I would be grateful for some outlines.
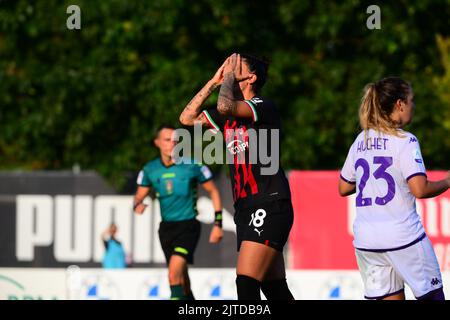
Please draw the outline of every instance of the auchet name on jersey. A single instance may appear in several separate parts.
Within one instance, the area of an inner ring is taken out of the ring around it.
[[[357,152],[363,152],[367,150],[387,150],[387,143],[389,140],[388,138],[374,137],[368,137],[367,139],[360,141],[358,141],[357,146]]]

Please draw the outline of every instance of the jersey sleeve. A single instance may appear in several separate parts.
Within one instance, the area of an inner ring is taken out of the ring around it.
[[[252,112],[252,118],[253,122],[262,124],[266,124],[279,125],[280,120],[279,119],[279,115],[278,111],[275,106],[272,102],[268,100],[264,100],[259,97],[255,97],[244,101],[248,105]]]
[[[202,114],[205,116],[210,127],[212,129],[217,132],[218,131],[223,131],[225,120],[224,116],[219,113],[217,109],[209,109],[207,110],[203,110]]]
[[[151,182],[144,169],[142,169],[139,173],[136,181],[139,186],[146,187],[151,187]]]
[[[399,161],[401,172],[406,181],[417,175],[422,175],[426,176],[426,170],[425,166],[421,152],[419,141],[414,135],[409,135],[406,138],[409,140],[404,144],[402,149],[400,151],[399,157]]]
[[[346,160],[342,169],[341,170],[340,174],[340,178],[346,182],[351,184],[355,184],[356,182],[355,166],[354,165],[355,161],[354,160],[354,156],[353,145],[352,145],[349,150]]]
[[[204,183],[212,179],[213,177],[213,175],[209,168],[205,165],[199,164],[195,164],[194,167],[195,177],[199,183],[203,184]]]

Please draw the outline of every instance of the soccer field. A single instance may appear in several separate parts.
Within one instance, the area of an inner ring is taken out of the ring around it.
[[[358,0],[213,1],[123,0],[92,1],[24,0],[0,0],[0,300],[153,300],[180,299],[231,300],[256,297],[260,291],[290,299],[290,291],[297,300],[363,300],[365,295],[374,298],[402,298],[403,279],[407,279],[418,296],[440,300],[443,291],[450,297],[450,64],[450,0],[415,0],[373,4]],[[406,286],[406,299],[415,299],[411,288]]]

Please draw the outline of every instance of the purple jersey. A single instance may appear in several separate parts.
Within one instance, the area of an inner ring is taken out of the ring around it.
[[[416,209],[415,198],[408,186],[408,180],[417,175],[427,175],[418,140],[413,134],[405,131],[400,131],[401,136],[386,135],[371,129],[367,133],[361,132],[353,143],[341,172],[341,178],[347,182],[356,184],[356,217],[353,225],[354,235],[354,247],[362,249],[379,250],[397,248],[409,244],[419,238],[425,232]]]

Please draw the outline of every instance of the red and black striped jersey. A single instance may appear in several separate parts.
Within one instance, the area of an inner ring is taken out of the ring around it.
[[[236,118],[222,115],[215,109],[204,110],[203,114],[208,120],[209,125],[213,130],[222,132],[225,141],[227,164],[229,164],[235,210],[278,199],[291,199],[290,190],[288,181],[283,170],[280,166],[280,147],[281,125],[279,113],[274,103],[267,99],[256,96],[249,100],[245,100],[253,114],[252,118]]]

